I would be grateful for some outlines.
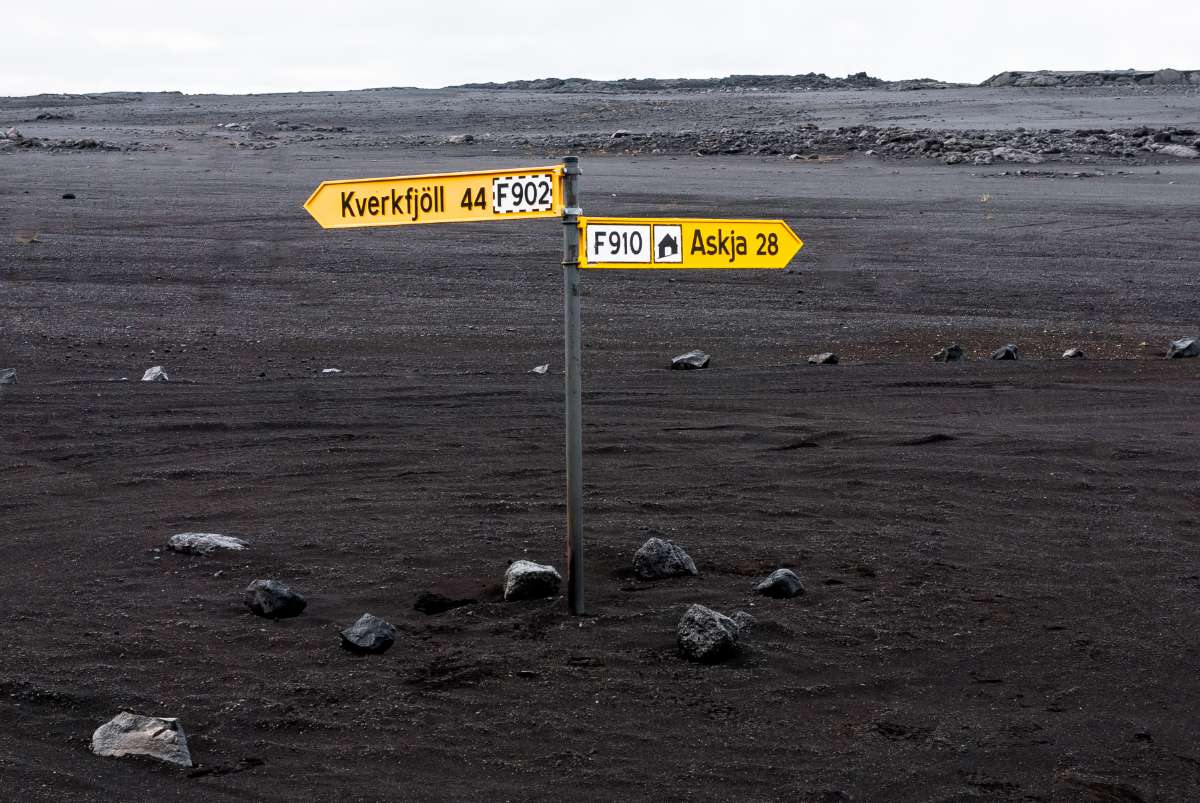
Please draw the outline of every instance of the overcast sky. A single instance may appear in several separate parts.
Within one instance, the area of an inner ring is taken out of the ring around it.
[[[1200,68],[1200,3],[1165,0],[1142,6],[1128,1],[971,3],[955,1],[761,2],[696,0],[563,2],[448,0],[430,3],[346,0],[208,0],[204,2],[71,0],[32,3],[16,0],[0,14],[0,95],[128,90],[240,93],[401,86],[433,87],[466,82],[544,77],[712,77],[738,73],[825,73],[839,76],[862,70],[886,79],[924,77],[976,82],[1004,69]]]

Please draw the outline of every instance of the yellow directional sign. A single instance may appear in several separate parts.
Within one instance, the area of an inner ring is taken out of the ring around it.
[[[710,219],[608,218],[579,217],[579,225],[582,242],[580,268],[627,269],[776,269],[785,268],[804,244],[783,220]]]
[[[563,211],[562,164],[547,167],[494,171],[468,172],[322,182],[303,205],[323,228],[342,228],[558,217]]]

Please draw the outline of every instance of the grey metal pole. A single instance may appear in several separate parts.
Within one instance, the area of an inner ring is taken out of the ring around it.
[[[578,196],[578,179],[580,172],[577,156],[564,157],[563,272],[565,335],[566,511],[566,565],[568,605],[572,615],[585,614],[583,565],[584,561],[582,536],[583,526],[581,391],[581,337],[579,271],[579,232],[577,219],[581,213]]]

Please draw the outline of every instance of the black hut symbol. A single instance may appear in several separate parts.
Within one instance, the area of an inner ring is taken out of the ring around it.
[[[672,235],[668,233],[658,242],[657,249],[657,258],[660,260],[679,255],[679,243]]]

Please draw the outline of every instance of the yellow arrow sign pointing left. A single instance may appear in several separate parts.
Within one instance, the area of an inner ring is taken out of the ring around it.
[[[303,206],[323,228],[342,228],[558,217],[563,211],[562,164],[549,167],[329,181],[320,184]]]
[[[582,217],[578,219],[582,240],[580,268],[633,269],[780,269],[786,267],[804,244],[783,220],[627,218],[604,218]]]

